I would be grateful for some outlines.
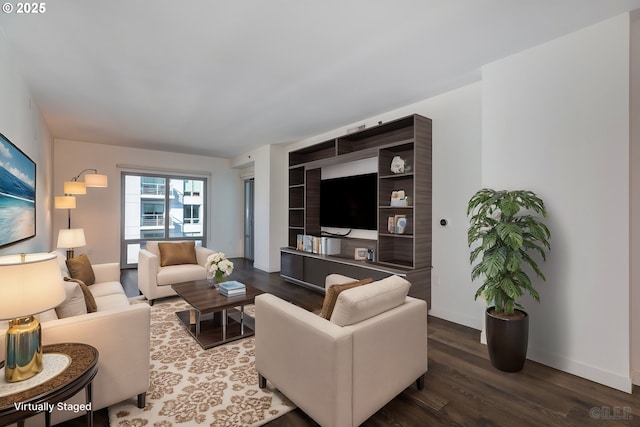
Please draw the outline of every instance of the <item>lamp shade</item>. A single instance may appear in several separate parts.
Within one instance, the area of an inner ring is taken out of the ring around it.
[[[108,187],[108,178],[106,175],[94,173],[88,173],[84,175],[84,184],[88,187]]]
[[[73,196],[56,196],[55,199],[55,208],[58,209],[75,209],[76,207],[76,198]]]
[[[69,195],[82,194],[86,194],[86,187],[85,182],[79,181],[65,181],[64,183],[63,190],[64,188],[64,193]]]
[[[61,273],[56,255],[47,253],[37,253],[35,254],[18,254],[0,257],[0,315],[0,319],[11,319],[29,316],[55,307],[64,301],[66,297]]]
[[[86,242],[83,228],[77,228],[75,229],[60,229],[57,242],[57,248],[75,248],[85,246]]]

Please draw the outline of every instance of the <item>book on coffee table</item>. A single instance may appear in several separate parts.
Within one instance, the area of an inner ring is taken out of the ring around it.
[[[229,297],[233,296],[246,295],[246,289],[245,285],[239,282],[235,281],[226,281],[228,282],[223,282],[219,284],[219,290],[220,294]]]

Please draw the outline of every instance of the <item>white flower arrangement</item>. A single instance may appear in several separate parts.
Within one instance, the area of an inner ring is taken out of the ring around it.
[[[224,281],[224,277],[230,275],[233,271],[234,267],[233,263],[226,258],[224,253],[220,252],[216,252],[208,256],[207,260],[206,265],[207,270],[214,276],[216,281],[220,282]]]

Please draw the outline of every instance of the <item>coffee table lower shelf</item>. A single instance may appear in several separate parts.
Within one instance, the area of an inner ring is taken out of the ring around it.
[[[195,309],[176,312],[178,318],[186,329],[199,344],[203,349],[207,349],[254,335],[255,323],[254,318],[246,315],[235,309],[226,310],[227,323],[225,328],[222,321],[223,315],[223,311],[219,311],[205,315],[201,315],[199,333],[196,332],[196,318]],[[241,322],[241,316],[244,318]]]

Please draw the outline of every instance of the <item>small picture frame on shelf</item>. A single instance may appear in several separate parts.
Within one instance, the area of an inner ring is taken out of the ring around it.
[[[394,220],[395,218],[395,233],[398,234],[404,234],[407,224],[407,222],[406,215],[395,215]]]

